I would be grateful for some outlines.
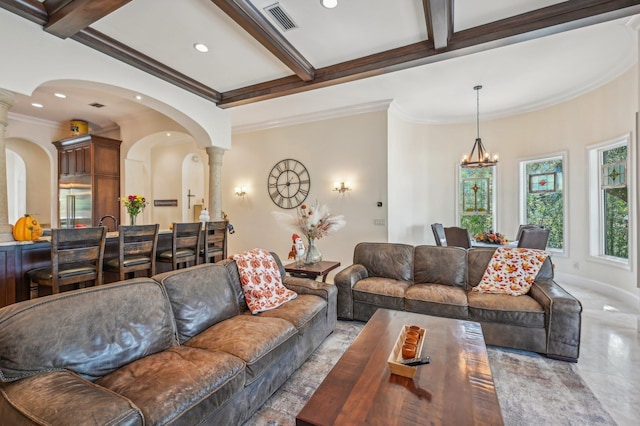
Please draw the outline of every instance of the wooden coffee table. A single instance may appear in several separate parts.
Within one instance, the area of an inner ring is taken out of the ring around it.
[[[296,418],[296,425],[352,425],[356,424],[379,425],[503,425],[503,420],[495,389],[481,327],[479,323],[383,309],[379,309],[318,388]],[[431,356],[431,364],[419,366],[413,379],[392,375],[387,364],[387,360],[401,329],[405,325],[417,325],[426,329],[423,353]]]

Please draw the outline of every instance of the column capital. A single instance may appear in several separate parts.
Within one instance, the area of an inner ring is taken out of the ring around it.
[[[0,125],[4,125],[4,126],[8,125],[8,111],[14,103],[15,97],[14,93],[4,89],[0,89]]]
[[[212,162],[221,163],[225,150],[222,148],[213,146],[209,146],[205,148],[205,149],[209,158],[210,165]]]

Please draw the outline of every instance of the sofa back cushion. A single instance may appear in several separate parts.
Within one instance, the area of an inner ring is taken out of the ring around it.
[[[363,265],[367,270],[369,277],[378,277],[411,282],[413,279],[413,267],[414,247],[410,245],[395,243],[358,243],[354,250],[354,258],[353,263]]]
[[[477,286],[480,282],[495,251],[493,248],[473,248],[468,250],[467,256],[468,258],[468,289]],[[550,256],[547,256],[536,276],[536,281],[541,280],[552,280],[554,276],[553,266]]]
[[[188,268],[176,270],[157,275],[153,278],[164,285],[174,314],[179,341],[181,344],[215,324],[238,314],[239,310],[227,268],[218,264],[203,264]]]
[[[92,381],[144,356],[162,351],[177,344],[177,339],[173,316],[164,288],[152,279],[138,278],[117,283],[67,292],[10,305],[0,309],[0,381],[12,381],[47,371],[70,370]]]
[[[414,284],[430,283],[456,286],[465,288],[467,273],[467,251],[459,247],[437,246],[422,245],[415,247],[414,255]]]

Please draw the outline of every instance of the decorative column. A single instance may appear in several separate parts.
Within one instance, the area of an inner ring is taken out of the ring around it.
[[[205,148],[209,158],[209,179],[208,208],[210,212],[211,220],[222,220],[222,203],[221,199],[222,195],[221,176],[222,162],[222,158],[224,151],[222,148],[210,146]]]
[[[14,241],[11,225],[8,222],[8,209],[7,186],[6,142],[5,141],[5,129],[8,124],[8,110],[13,104],[15,99],[13,93],[0,88],[0,189],[0,242]]]

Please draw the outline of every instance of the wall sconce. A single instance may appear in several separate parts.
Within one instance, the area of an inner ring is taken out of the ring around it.
[[[246,194],[246,193],[243,187],[241,186],[235,188],[235,194],[240,197],[244,197]]]
[[[351,189],[348,182],[334,182],[334,191],[337,191],[342,194],[346,192],[347,191],[351,190]]]

